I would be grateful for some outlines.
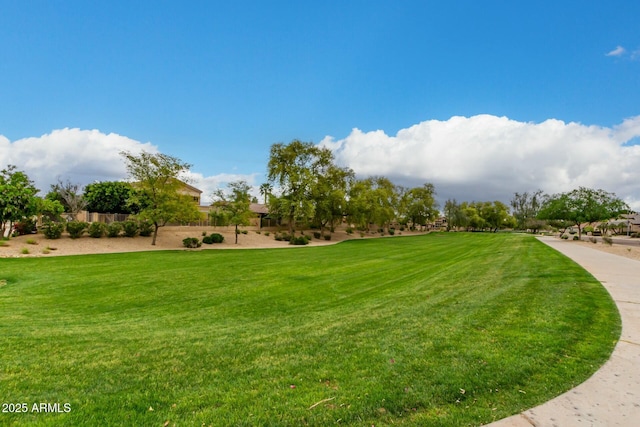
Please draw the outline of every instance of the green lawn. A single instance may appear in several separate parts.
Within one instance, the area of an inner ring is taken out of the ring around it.
[[[463,426],[487,423],[541,403],[585,380],[607,359],[620,333],[620,319],[614,304],[602,286],[578,266],[531,237],[505,234],[442,233],[423,236],[349,241],[333,246],[288,249],[184,251],[0,260],[0,395],[2,403],[28,403],[28,414],[0,413],[0,424],[161,426],[242,425],[376,425]],[[69,413],[34,413],[33,403],[70,403]]]

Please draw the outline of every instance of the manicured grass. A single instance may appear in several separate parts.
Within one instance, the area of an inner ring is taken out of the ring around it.
[[[401,425],[460,426],[487,423],[541,403],[585,380],[606,360],[619,336],[620,324],[615,305],[601,285],[582,269],[530,236],[444,233],[425,236],[349,241],[334,246],[271,250],[181,251],[35,259],[0,259],[0,353],[0,389],[4,403],[71,403],[70,413],[0,414],[0,424],[61,425],[276,425]]]

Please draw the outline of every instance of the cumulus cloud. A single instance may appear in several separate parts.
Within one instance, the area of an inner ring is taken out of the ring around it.
[[[626,50],[625,48],[621,46],[617,46],[616,48],[606,54],[606,56],[622,56],[624,53],[625,55]]]
[[[513,193],[541,189],[549,193],[568,191],[579,186],[606,189],[625,199],[635,209],[640,209],[640,146],[629,143],[640,135],[640,116],[630,118],[611,128],[571,123],[550,119],[540,123],[521,122],[491,115],[479,115],[471,117],[453,117],[445,121],[429,120],[401,130],[393,137],[380,130],[369,132],[354,129],[346,138],[338,140],[328,136],[319,145],[331,148],[340,164],[351,167],[358,176],[384,175],[403,185],[419,185],[427,181],[434,184],[441,200],[456,198],[460,200],[496,200],[509,201]]]
[[[106,134],[96,130],[85,130],[65,128],[37,137],[30,137],[11,142],[5,137],[0,135],[0,165],[12,164],[25,171],[43,193],[48,191],[50,185],[61,179],[84,185],[97,180],[118,180],[126,178],[127,171],[119,153],[126,150],[136,154],[143,150],[150,152],[157,152],[157,148],[150,143],[143,143],[114,133]]]

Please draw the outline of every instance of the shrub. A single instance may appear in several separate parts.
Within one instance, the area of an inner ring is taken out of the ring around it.
[[[264,235],[268,237],[269,235],[270,237],[270,232],[266,231],[268,232],[265,232]]]
[[[389,234],[390,235],[394,235],[395,233],[395,229],[392,228],[388,230]]]
[[[610,246],[613,244],[613,239],[611,237],[605,236],[601,238],[603,242],[604,243]]]
[[[347,227],[346,229],[346,233],[349,235],[353,234],[354,230],[352,227]]]
[[[39,243],[34,239],[28,239],[27,238],[26,243],[32,245],[36,245]]]
[[[568,240],[568,235],[564,234],[562,236],[561,234],[561,239]]]
[[[71,221],[66,224],[66,229],[72,239],[80,238],[84,233],[89,225],[87,222],[79,221]]]
[[[21,254],[29,254],[30,252],[28,248],[22,248],[21,250]]]
[[[95,238],[100,238],[104,236],[106,232],[107,227],[106,224],[99,222],[93,222],[89,225],[88,229],[88,233],[90,237]]]
[[[324,240],[329,241],[330,241],[332,237],[331,234],[326,234],[328,235],[324,235]]]
[[[206,237],[207,235],[206,231],[202,231],[201,236]],[[204,242],[204,239],[203,240]]]
[[[36,222],[31,219],[25,219],[22,221],[14,224],[14,229],[18,235],[22,235],[33,234],[37,232]]]
[[[142,236],[146,237],[151,236],[152,232],[153,234],[154,228],[153,223],[149,222],[151,221],[143,221],[139,222],[139,235]]]
[[[212,243],[222,243],[224,240],[224,236],[218,233],[213,233],[209,236],[211,237]]]
[[[578,236],[576,235],[574,235],[573,238],[574,241],[576,241],[580,240]]]
[[[60,222],[47,221],[43,224],[42,228],[45,238],[50,239],[58,239],[60,238],[65,227],[64,223]]]
[[[313,234],[314,238],[319,239],[321,238],[321,233],[316,231],[314,231]]]
[[[202,239],[202,243],[205,244],[212,244],[213,242],[213,240],[211,236],[209,236],[205,235]]]
[[[248,230],[241,230],[241,233],[245,235],[249,234],[248,233]]]
[[[107,236],[111,238],[119,237],[123,227],[121,223],[119,222],[113,222],[107,225]]]
[[[123,221],[122,225],[125,237],[134,237],[138,234],[139,228],[139,226],[137,222],[132,220],[128,220],[124,222]]]
[[[636,232],[632,233],[630,235],[631,238],[640,238],[640,233]]]
[[[586,226],[583,228],[583,232],[585,233],[592,232],[594,231],[594,227],[592,226]]]
[[[309,239],[307,236],[301,235],[303,236],[293,237],[289,236],[290,238],[289,240],[290,244],[295,245],[306,245],[309,243]]]
[[[590,236],[589,241],[595,244],[597,243],[597,239],[595,237],[591,237]]]
[[[183,246],[187,248],[197,248],[201,246],[201,243],[199,239],[195,237],[188,237],[184,239],[183,240]]]

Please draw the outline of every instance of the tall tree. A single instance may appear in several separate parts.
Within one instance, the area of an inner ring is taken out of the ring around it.
[[[352,170],[348,168],[341,168],[334,165],[330,165],[323,174],[317,177],[317,180],[311,191],[311,197],[314,207],[314,215],[313,222],[320,227],[321,235],[324,235],[325,228],[329,225],[330,230],[334,228],[336,223],[342,220],[346,212],[346,196],[349,187],[354,178],[354,174]]]
[[[456,230],[462,227],[467,227],[469,221],[462,209],[460,204],[454,199],[448,199],[445,203],[444,210],[445,216],[447,219],[447,229],[450,230],[453,226]]]
[[[412,188],[404,192],[401,198],[401,203],[404,216],[412,223],[414,227],[419,226],[423,227],[429,222],[435,219],[439,213],[438,208],[438,204],[435,200],[435,187],[431,183],[426,183],[422,186]]]
[[[269,183],[264,183],[260,185],[259,190],[264,199],[264,204],[267,205],[268,203],[268,198],[273,190],[273,186]]]
[[[151,245],[155,245],[159,228],[170,222],[186,222],[198,220],[201,216],[197,207],[189,196],[178,192],[181,185],[179,178],[183,173],[189,171],[190,165],[175,157],[159,153],[154,154],[143,151],[137,155],[125,151],[121,153],[125,161],[128,173],[133,181],[132,185],[136,190],[129,201],[142,207],[138,215],[140,219],[149,221],[155,226]]]
[[[281,143],[273,144],[270,150],[270,158],[268,164],[268,178],[270,182],[276,184],[279,188],[281,195],[278,199],[279,208],[284,212],[284,216],[288,221],[289,232],[293,235],[295,222],[306,221],[314,216],[314,207],[311,196],[314,187],[318,181],[318,177],[322,175],[333,163],[333,154],[329,149],[317,147],[313,144],[295,140],[287,145]]]
[[[527,192],[521,193],[516,192],[510,203],[513,215],[516,221],[516,225],[520,230],[531,229],[535,232],[540,226],[539,220],[537,220],[537,216],[542,206],[544,199],[542,190],[538,190],[531,193]]]
[[[225,193],[222,189],[218,189],[214,194],[214,199],[213,207],[227,213],[229,222],[235,226],[235,243],[238,244],[239,225],[248,225],[253,214],[250,209],[250,197],[249,192],[252,188],[244,181],[236,181],[228,184],[229,193]]]
[[[582,228],[584,223],[592,224],[596,222],[616,218],[629,211],[629,206],[614,194],[600,189],[593,189],[582,187],[578,188],[566,193],[556,194],[547,198],[542,207],[537,218],[548,220],[563,221],[568,222],[574,225],[578,228],[578,236],[581,240]]]
[[[0,238],[6,234],[10,236],[14,223],[23,219],[31,217],[37,213],[37,202],[36,193],[38,192],[33,183],[24,172],[16,170],[16,166],[8,164],[7,168],[0,171]],[[9,231],[7,234],[7,226]]]

